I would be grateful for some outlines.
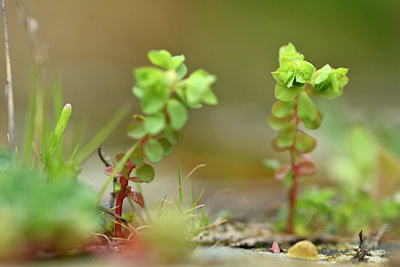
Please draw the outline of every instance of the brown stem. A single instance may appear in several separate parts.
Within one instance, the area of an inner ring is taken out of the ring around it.
[[[119,180],[121,184],[121,191],[117,194],[116,203],[116,213],[119,217],[116,217],[115,219],[117,223],[115,225],[115,237],[120,238],[122,238],[122,233],[121,222],[120,218],[121,216],[122,218],[122,213],[123,201],[126,196],[126,191],[128,183],[128,181],[126,178],[122,177],[121,176]]]

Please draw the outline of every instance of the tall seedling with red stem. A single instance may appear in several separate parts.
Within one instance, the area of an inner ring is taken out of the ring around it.
[[[123,200],[128,197],[143,207],[144,203],[143,197],[140,192],[133,191],[127,182],[132,181],[138,183],[150,183],[154,178],[154,170],[150,163],[154,164],[159,162],[164,157],[172,153],[182,134],[182,129],[188,120],[188,109],[199,109],[203,104],[216,105],[218,101],[210,86],[217,80],[214,76],[201,69],[195,71],[186,78],[187,70],[186,65],[183,63],[185,59],[183,55],[173,57],[167,50],[153,50],[148,53],[148,58],[155,66],[140,67],[134,71],[134,76],[137,82],[133,89],[133,94],[140,99],[140,106],[142,113],[133,115],[133,120],[127,130],[127,135],[138,141],[126,152],[119,152],[116,157],[117,165],[106,167],[106,172],[110,177],[99,195],[99,199],[108,185],[115,177],[114,190],[116,197],[116,214],[120,217],[116,217],[115,232],[115,237],[122,237],[120,220],[122,213]]]
[[[307,134],[301,129],[302,125],[307,129],[311,130],[316,129],[320,126],[322,119],[322,112],[317,109],[310,96],[319,95],[328,98],[334,98],[341,95],[344,87],[348,81],[347,73],[349,69],[343,68],[339,68],[335,69],[327,64],[317,71],[311,63],[304,60],[304,56],[296,50],[293,44],[289,44],[280,48],[279,53],[279,60],[280,68],[271,74],[277,82],[275,89],[275,96],[278,100],[272,107],[272,113],[269,118],[269,123],[272,128],[279,131],[278,135],[272,142],[272,146],[275,151],[280,152],[288,151],[290,156],[290,164],[282,164],[275,169],[275,179],[284,179],[289,185],[289,211],[286,230],[287,233],[293,233],[293,221],[295,213],[297,191],[299,178],[304,175],[312,175],[315,171],[315,166],[308,154],[316,147],[316,140]]]

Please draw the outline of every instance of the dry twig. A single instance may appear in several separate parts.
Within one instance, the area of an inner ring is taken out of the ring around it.
[[[15,150],[15,139],[14,110],[13,90],[12,79],[11,64],[10,55],[10,51],[8,33],[8,26],[6,12],[6,5],[5,0],[2,0],[2,9],[3,21],[4,37],[5,47],[6,69],[6,74],[5,93],[7,102],[8,118],[8,134],[10,150],[13,151]]]

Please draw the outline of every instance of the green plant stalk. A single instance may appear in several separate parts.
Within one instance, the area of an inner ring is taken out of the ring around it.
[[[141,140],[139,140],[131,146],[123,157],[118,163],[113,171],[109,176],[106,182],[101,189],[98,194],[97,199],[97,203],[99,204],[101,200],[101,199],[108,187],[111,183],[118,172],[122,169],[124,165],[129,159],[136,148],[141,142]]]
[[[25,137],[23,151],[22,160],[23,164],[27,166],[33,164],[34,158],[34,156],[32,159],[33,145],[35,133],[35,121],[36,105],[37,101],[36,97],[37,93],[37,86],[36,75],[32,75],[34,78],[30,90],[28,109],[27,123],[25,133]]]
[[[54,96],[54,117],[55,119],[60,117],[62,111],[63,105],[62,89],[61,85],[60,76],[58,75],[56,75],[53,86]]]

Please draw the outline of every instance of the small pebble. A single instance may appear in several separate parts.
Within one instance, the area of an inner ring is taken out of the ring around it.
[[[287,253],[287,257],[294,258],[312,260],[319,260],[318,251],[318,250],[315,245],[311,242],[307,240],[303,240],[303,241],[298,242],[291,247],[289,249]]]

